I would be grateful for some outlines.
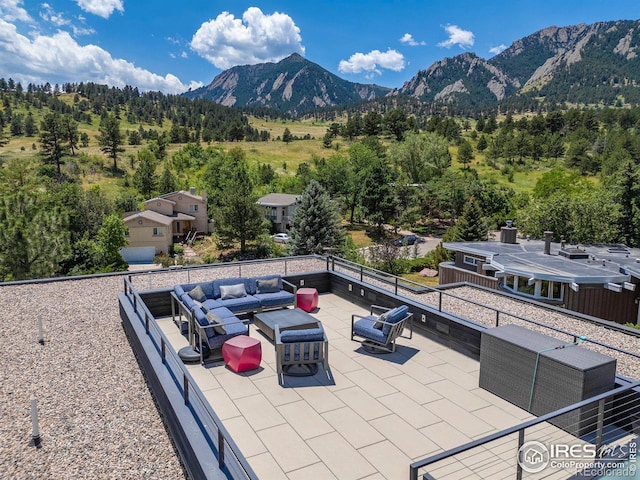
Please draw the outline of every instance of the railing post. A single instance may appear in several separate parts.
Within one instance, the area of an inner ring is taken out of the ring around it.
[[[442,312],[442,300],[443,292],[441,291],[439,291],[439,298],[438,311],[441,312]]]
[[[219,468],[223,470],[225,462],[224,455],[224,437],[222,432],[219,428],[218,431],[218,458]]]
[[[146,334],[149,334],[149,317],[147,312],[145,310],[145,330]]]
[[[524,429],[520,429],[518,432],[518,450],[517,448],[518,456],[516,464],[517,464],[516,480],[522,480],[522,476],[523,472],[520,459],[519,457],[521,448],[524,444]]]
[[[161,337],[161,353],[162,363],[165,364],[166,362],[166,346],[164,338],[165,337]]]
[[[363,272],[364,266],[362,265],[360,265],[360,282],[364,281],[363,280]]]
[[[326,259],[326,270],[328,271],[330,270],[329,265],[330,267],[330,256],[327,256]]]
[[[597,457],[601,457],[601,452],[603,431],[604,419],[605,399],[601,399],[598,403],[597,431],[596,444],[596,452]]]
[[[332,256],[331,261],[332,264],[331,269],[333,271],[335,271],[335,258],[333,257]]]
[[[397,297],[398,293],[398,278],[399,277],[395,276],[395,294]]]
[[[183,373],[183,383],[184,395],[184,399],[185,405],[188,405],[189,401],[189,383],[186,374]]]
[[[495,325],[497,328],[499,325],[499,315],[500,311],[498,310],[496,310],[496,314]]]

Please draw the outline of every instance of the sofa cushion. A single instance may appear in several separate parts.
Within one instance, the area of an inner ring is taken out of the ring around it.
[[[380,330],[382,330],[385,325],[386,320],[387,316],[386,312],[380,315],[375,323],[374,322],[373,328]]]
[[[260,304],[263,308],[269,308],[281,306],[293,305],[295,301],[295,297],[292,293],[282,290],[275,293],[258,293],[252,296],[259,300]]]
[[[280,332],[280,340],[284,343],[307,342],[320,341],[324,341],[324,333],[323,328],[320,327],[316,328],[307,329],[287,330]]]
[[[213,329],[216,334],[223,335],[227,333],[224,324],[224,319],[217,315],[213,312],[210,312],[205,315],[211,325],[214,325]]]
[[[382,330],[383,334],[386,336],[388,335],[393,325],[396,324],[405,318],[408,313],[408,308],[406,305],[402,305],[387,312],[387,324],[385,324]]]
[[[260,310],[261,306],[260,302],[255,296],[248,295],[240,298],[223,299],[217,300],[222,306],[226,307],[233,312],[239,312],[246,311],[244,312]]]
[[[371,339],[383,344],[387,342],[387,335],[381,330],[374,328],[375,323],[378,319],[375,315],[370,315],[354,322],[353,329],[354,334],[359,336]]]
[[[206,293],[205,295],[204,291],[200,285],[199,285],[187,292],[188,294],[192,299],[201,303],[207,300]]]
[[[221,300],[226,300],[233,299],[242,298],[247,296],[247,294],[244,283],[238,283],[240,284],[228,285],[224,285],[220,286]]]
[[[276,293],[282,290],[282,278],[278,275],[272,275],[274,276],[259,277],[255,279],[256,285],[256,293],[261,294]]]
[[[218,300],[208,299],[202,303],[202,307],[208,311],[210,311],[220,307],[221,305]]]

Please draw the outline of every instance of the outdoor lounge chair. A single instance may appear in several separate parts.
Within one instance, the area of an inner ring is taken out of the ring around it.
[[[410,333],[409,337],[403,337],[411,339],[413,332],[413,328],[411,320],[413,314],[408,311],[408,307],[404,305],[391,309],[375,305],[372,305],[368,316],[352,314],[351,325],[351,340],[360,341],[364,349],[370,353],[388,353],[395,352],[396,348],[396,339],[402,334],[407,322],[409,323]],[[362,340],[357,340],[353,337],[358,337]],[[377,316],[374,311],[380,312]]]
[[[329,379],[330,378],[328,362],[328,341],[322,326],[319,322],[316,328],[280,331],[279,324],[274,325],[277,374],[280,385],[284,382],[283,375],[303,376],[314,375],[317,371],[320,362]]]

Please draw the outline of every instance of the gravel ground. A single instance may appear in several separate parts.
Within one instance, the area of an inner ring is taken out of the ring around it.
[[[0,342],[0,479],[183,479],[185,474],[128,342],[120,321],[117,294],[124,291],[123,276],[114,276],[37,284],[0,286],[0,309],[3,315]],[[326,262],[308,259],[267,263],[204,270],[159,272],[133,277],[134,286],[139,289],[167,287],[178,283],[230,276],[312,271],[326,268]],[[30,400],[34,395],[38,402],[41,445],[39,449],[29,445],[32,436],[30,410]],[[37,316],[43,320],[45,344],[38,344]]]
[[[115,479],[185,479],[185,474],[130,347],[119,318],[117,294],[123,291],[123,277],[115,276],[37,284],[0,286],[0,308],[3,313],[3,327],[0,331],[0,364],[3,376],[0,385],[0,479],[64,479],[68,478]],[[596,339],[632,352],[640,351],[638,338],[618,333],[528,304],[470,287],[462,287],[452,291],[455,295]],[[239,266],[230,265],[215,269],[159,271],[133,277],[134,287],[142,290],[229,276],[251,276],[275,273],[288,274],[326,269],[326,262],[315,259],[300,259]],[[488,309],[445,296],[444,310],[493,327],[496,315]],[[30,398],[37,397],[42,445],[38,450],[31,445]],[[618,358],[618,372],[638,379],[640,369],[637,359],[621,354]],[[406,292],[406,296],[437,307],[437,294],[415,294]],[[45,345],[38,344],[37,317],[43,320]],[[517,322],[515,318],[503,316],[500,323]]]

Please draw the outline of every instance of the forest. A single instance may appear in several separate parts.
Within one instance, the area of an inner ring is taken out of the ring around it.
[[[248,114],[207,101],[91,84],[27,85],[0,78],[0,275],[4,281],[112,271],[126,268],[117,250],[126,244],[122,214],[139,209],[144,199],[189,187],[207,190],[208,210],[217,230],[207,241],[216,247],[202,257],[206,261],[273,256],[330,249],[344,256],[383,267],[381,259],[363,259],[359,254],[360,241],[351,235],[355,225],[364,225],[376,242],[384,243],[388,226],[444,236],[447,240],[485,240],[488,232],[512,219],[522,234],[538,239],[546,229],[570,243],[619,243],[640,247],[640,189],[636,180],[640,158],[640,109],[620,107],[566,108],[525,115],[488,113],[457,117],[435,114],[413,115],[400,106],[334,116],[330,119],[295,122],[273,115],[257,129]],[[310,205],[302,211],[287,251],[269,239],[271,231],[255,201],[270,192],[303,194]],[[300,225],[321,224],[326,216],[329,232],[301,233]],[[447,255],[438,248],[423,263],[435,265]],[[321,235],[315,243],[304,236]]]

